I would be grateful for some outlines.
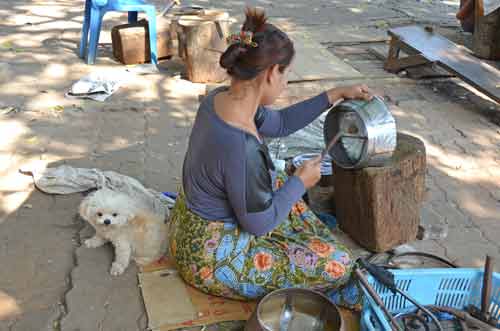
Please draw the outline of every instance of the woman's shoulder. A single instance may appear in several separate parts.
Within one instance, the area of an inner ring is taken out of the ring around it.
[[[202,99],[200,104],[199,109],[208,110],[213,110],[214,100],[215,95],[228,89],[228,86],[219,86],[207,92],[203,98]]]

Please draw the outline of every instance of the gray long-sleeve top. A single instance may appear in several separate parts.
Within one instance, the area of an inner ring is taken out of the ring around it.
[[[211,92],[201,103],[193,126],[183,166],[183,186],[188,208],[203,219],[237,223],[245,231],[258,236],[268,233],[286,218],[292,207],[301,197],[305,191],[304,185],[300,178],[292,175],[280,189],[273,191],[273,168],[266,146],[250,133],[230,125],[221,119],[214,110],[214,95],[225,88],[220,88]],[[315,97],[288,107],[279,111],[274,111],[261,106],[257,111],[255,119],[260,137],[281,137],[286,136],[308,125],[330,106],[326,92]]]

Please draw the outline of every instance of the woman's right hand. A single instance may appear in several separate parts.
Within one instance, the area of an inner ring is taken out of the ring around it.
[[[320,154],[319,156],[313,159],[304,161],[302,165],[294,172],[294,175],[299,177],[302,181],[306,189],[308,189],[312,187],[318,183],[321,177],[321,162],[322,158]]]

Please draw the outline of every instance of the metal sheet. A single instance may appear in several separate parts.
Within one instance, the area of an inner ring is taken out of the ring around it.
[[[324,133],[325,145],[338,133],[342,132],[350,136],[341,138],[341,142],[331,150],[330,155],[336,164],[344,168],[359,168],[367,166],[378,166],[391,157],[396,147],[397,139],[396,124],[392,115],[382,99],[375,97],[369,102],[358,100],[350,100],[342,103],[333,109],[326,117],[324,128]]]

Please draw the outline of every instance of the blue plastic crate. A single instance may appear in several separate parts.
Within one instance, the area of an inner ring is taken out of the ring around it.
[[[467,269],[463,268],[449,269],[423,269],[401,270],[392,270],[397,286],[421,304],[426,305],[436,305],[462,309],[471,303],[480,308],[483,273],[483,269]],[[391,327],[383,312],[375,303],[365,290],[365,300],[361,316],[361,331],[390,331]],[[369,276],[368,280],[392,314],[411,311],[415,309],[414,305],[399,294],[394,294],[387,288],[376,281],[373,277]],[[493,318],[500,319],[500,274],[493,273],[492,282],[491,301],[489,310]],[[500,327],[500,323],[496,326]]]

